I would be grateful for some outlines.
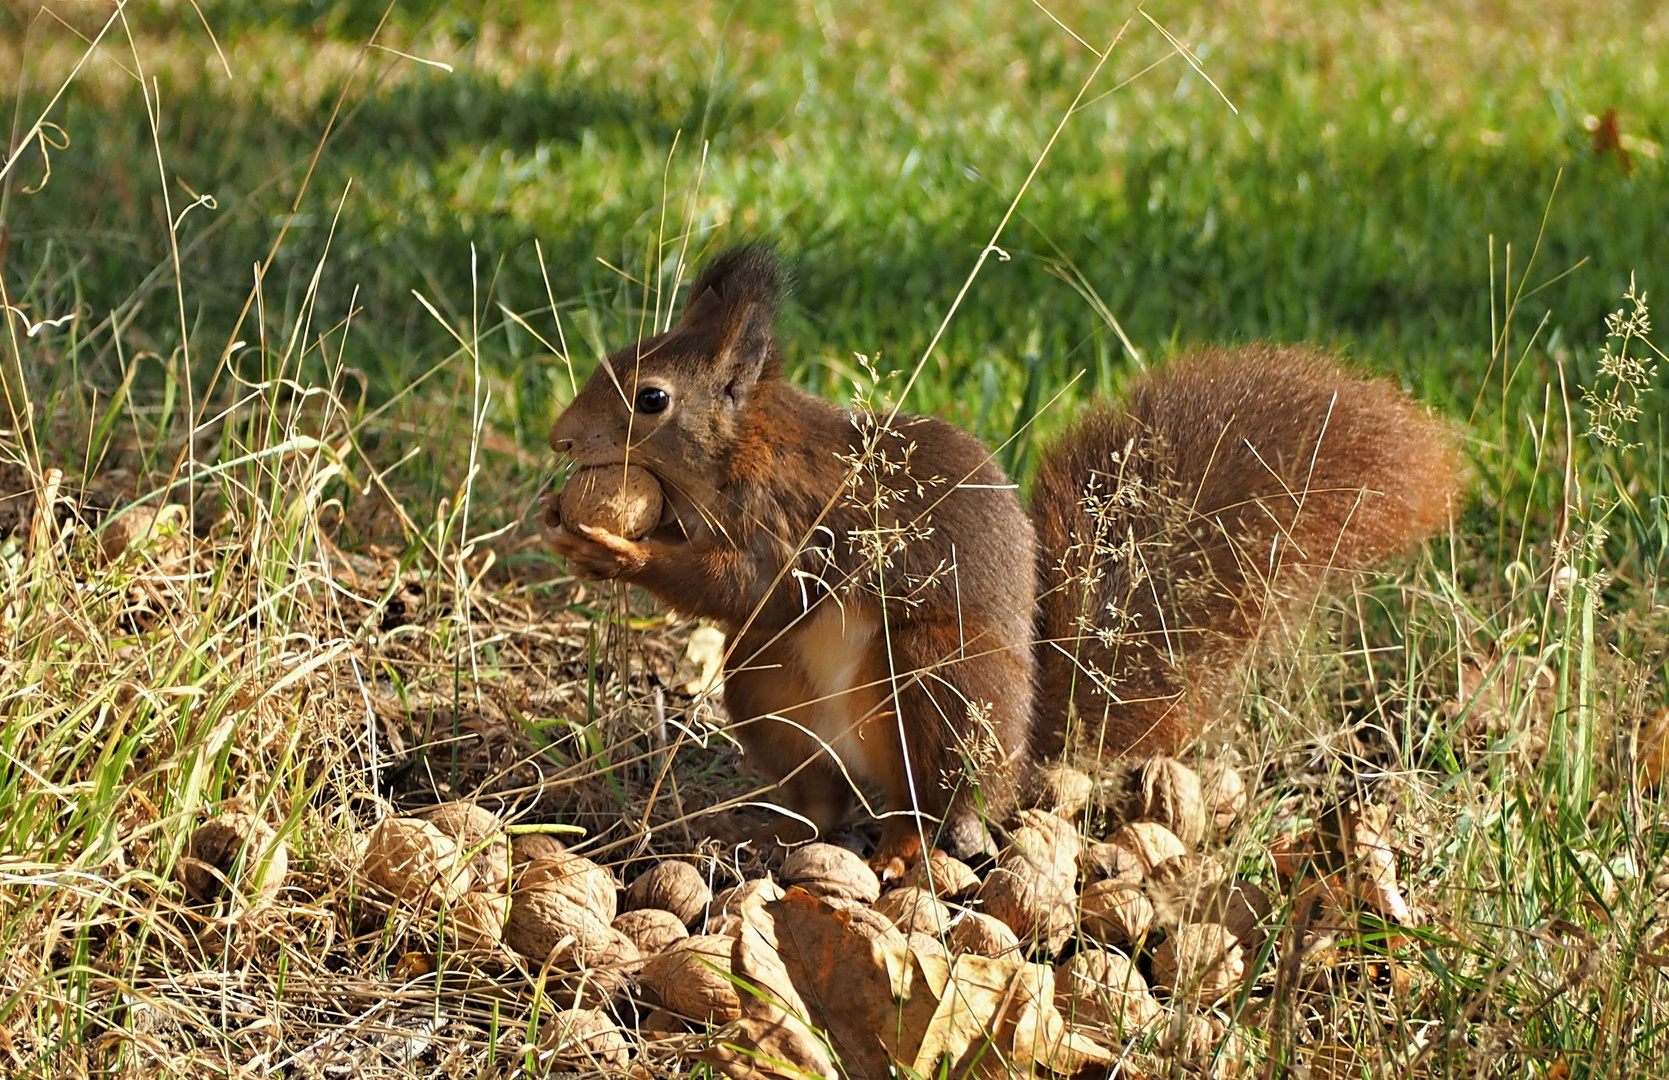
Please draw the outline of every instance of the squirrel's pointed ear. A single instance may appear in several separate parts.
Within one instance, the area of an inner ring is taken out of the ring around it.
[[[774,256],[764,247],[755,245],[728,250],[708,266],[692,286],[689,300],[677,326],[680,330],[711,327],[715,337],[714,366],[730,369],[728,389],[739,398],[758,381],[780,373],[781,359],[770,329],[784,290],[783,272]]]

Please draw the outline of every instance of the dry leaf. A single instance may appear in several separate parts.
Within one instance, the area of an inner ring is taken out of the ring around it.
[[[981,1053],[989,1051],[999,1014],[1010,998],[1010,986],[1023,961],[1010,957],[992,958],[966,954],[955,958],[947,983],[921,1039],[911,1064],[917,1075],[934,1076],[941,1058],[948,1057],[951,1062],[950,1075],[960,1075]]]
[[[722,665],[725,649],[725,638],[723,632],[714,626],[704,624],[691,633],[679,671],[680,676],[686,678],[682,687],[685,693],[698,698],[720,686],[722,679]]]
[[[742,1019],[737,1036],[698,1055],[736,1078],[830,1074],[830,1060],[838,1060],[843,1073],[854,1080],[889,1080],[889,1057],[899,1025],[899,997],[909,998],[907,941],[885,918],[865,908],[838,907],[797,887],[778,900],[744,907],[742,932],[732,945],[733,970],[749,987],[741,996]],[[798,1071],[789,1073],[765,1061],[762,1054],[778,1059]]]
[[[1352,883],[1359,899],[1380,914],[1403,925],[1413,925],[1412,915],[1401,893],[1397,878],[1395,854],[1389,839],[1389,813],[1386,807],[1374,805],[1364,806],[1353,803],[1345,815],[1352,833],[1345,853],[1352,863]]]

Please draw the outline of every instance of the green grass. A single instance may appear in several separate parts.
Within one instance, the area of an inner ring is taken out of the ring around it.
[[[349,885],[347,834],[365,807],[366,710],[403,718],[414,748],[383,761],[393,790],[492,789],[534,818],[666,824],[733,782],[711,753],[686,749],[663,775],[649,681],[671,682],[678,637],[644,625],[638,600],[575,588],[539,547],[528,511],[553,470],[543,436],[572,383],[674,301],[670,282],[724,243],[768,238],[795,268],[796,294],[780,323],[793,379],[836,398],[852,395],[864,353],[899,374],[926,360],[907,403],[975,430],[1018,473],[1087,396],[1115,391],[1136,368],[1108,314],[1149,361],[1194,343],[1270,337],[1319,342],[1400,379],[1465,431],[1475,493],[1453,536],[1388,583],[1361,586],[1318,620],[1296,657],[1260,670],[1235,746],[1262,784],[1236,839],[1244,873],[1270,884],[1269,837],[1311,823],[1340,791],[1395,806],[1403,878],[1429,921],[1405,944],[1351,926],[1337,932],[1356,953],[1390,950],[1413,982],[1406,994],[1313,968],[1279,1010],[1252,1002],[1239,1019],[1275,1067],[1348,1047],[1347,1076],[1633,1076],[1659,1069],[1665,1050],[1663,797],[1640,779],[1636,728],[1663,707],[1669,630],[1661,581],[1669,545],[1663,371],[1638,375],[1640,412],[1595,433],[1608,315],[1633,281],[1656,297],[1669,279],[1663,80],[1669,77],[1669,17],[1650,4],[1159,4],[1148,11],[1193,51],[1239,114],[1135,12],[1078,2],[1049,9],[1095,49],[1130,27],[1057,140],[933,354],[927,345],[1096,61],[1034,4],[410,4],[392,11],[377,41],[452,70],[361,47],[384,15],[375,2],[132,3],[46,118],[58,125],[0,180],[0,283],[30,322],[76,316],[30,336],[18,318],[0,340],[0,461],[64,469],[68,485],[184,505],[190,557],[160,537],[103,566],[84,528],[31,542],[28,517],[0,549],[0,1070],[198,1076],[236,1058],[235,1046],[352,1019],[339,991],[382,993],[403,947],[429,939],[376,913]],[[276,923],[215,923],[181,906],[171,874],[191,824],[225,805],[257,811],[289,836],[301,890]],[[0,54],[14,150],[107,19],[110,6],[0,3]],[[1467,701],[1460,672],[1506,654],[1547,666],[1546,694]],[[227,986],[185,985],[179,974],[212,970],[281,981],[270,1028],[225,1007]],[[1614,107],[1632,166],[1596,151],[1592,123]],[[137,71],[156,86],[154,134]],[[503,1024],[527,1026],[525,1003],[507,1003]]]

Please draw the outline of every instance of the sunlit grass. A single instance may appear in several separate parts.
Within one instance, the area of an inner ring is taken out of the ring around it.
[[[1030,5],[411,5],[394,11],[370,49],[380,4],[130,4],[48,118],[63,129],[22,151],[0,190],[0,279],[13,314],[0,341],[0,480],[37,493],[62,469],[56,513],[0,505],[0,1070],[202,1075],[255,1045],[269,1068],[400,987],[398,948],[427,948],[436,933],[369,908],[351,887],[349,833],[388,795],[488,791],[528,817],[584,820],[610,859],[635,856],[640,821],[687,847],[684,815],[740,788],[722,755],[659,741],[689,703],[670,693],[679,639],[638,597],[576,588],[541,550],[529,517],[551,470],[544,429],[598,354],[638,335],[700,254],[740,237],[774,240],[797,273],[797,295],[780,324],[793,379],[837,397],[853,392],[860,353],[911,370],[1125,11]],[[1665,1052],[1664,816],[1637,730],[1662,707],[1667,647],[1662,370],[1634,373],[1638,416],[1595,406],[1636,400],[1602,361],[1606,322],[1632,278],[1653,297],[1664,281],[1663,12],[1556,5],[1169,5],[1149,11],[1192,50],[1238,113],[1138,18],[1071,120],[912,390],[909,403],[975,429],[1017,472],[1086,395],[1114,391],[1138,366],[1112,320],[1148,362],[1191,342],[1270,336],[1331,344],[1409,384],[1464,432],[1476,495],[1449,537],[1383,584],[1363,583],[1309,626],[1296,656],[1260,669],[1231,749],[1259,783],[1237,844],[1245,874],[1270,885],[1267,843],[1353,795],[1391,806],[1407,890],[1426,922],[1404,935],[1316,926],[1304,979],[1235,1017],[1272,1061],[1327,1075],[1646,1075]],[[172,876],[187,833],[202,816],[229,807],[259,814],[290,839],[298,883],[273,909],[188,909]],[[0,5],[0,60],[21,138],[110,16],[108,5]],[[77,524],[69,503],[147,497],[170,516],[113,562],[100,555],[102,514]],[[436,979],[421,990],[480,1031],[537,1023],[515,993],[491,1004]],[[1594,125],[1614,106],[1629,157],[1595,151]],[[1350,975],[1353,957],[1384,952],[1408,983]],[[1518,672],[1538,679],[1477,694],[1473,672]],[[135,77],[155,77],[155,134]]]

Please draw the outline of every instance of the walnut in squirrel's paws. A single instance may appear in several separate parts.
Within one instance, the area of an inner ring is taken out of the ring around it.
[[[574,533],[582,533],[582,527],[601,529],[633,541],[647,534],[660,521],[663,505],[663,495],[658,480],[646,470],[636,466],[607,465],[580,469],[573,474],[562,490],[547,500],[543,521],[547,528],[561,526]]]
[[[646,535],[659,521],[664,504],[660,485],[653,475],[640,467],[609,465],[582,469],[573,474],[565,488],[546,497],[542,519],[544,540],[559,554],[567,557],[581,577],[597,580],[611,579],[639,570],[648,556],[636,539]]]

